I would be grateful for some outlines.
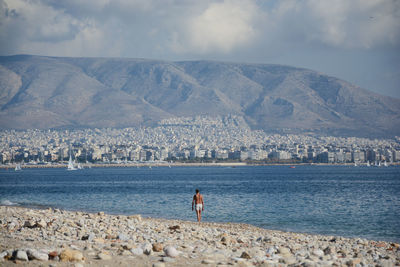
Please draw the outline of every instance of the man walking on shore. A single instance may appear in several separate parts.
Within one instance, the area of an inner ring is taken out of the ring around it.
[[[193,197],[192,206],[192,212],[195,204],[195,206],[197,217],[197,221],[200,222],[201,220],[201,212],[204,211],[204,205],[203,196],[200,194],[199,189],[196,189],[196,193]]]

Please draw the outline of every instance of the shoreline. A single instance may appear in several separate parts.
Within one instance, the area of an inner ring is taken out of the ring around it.
[[[93,213],[78,211],[69,211],[49,208],[38,209],[0,205],[0,265],[15,266],[14,262],[25,262],[31,266],[40,266],[45,262],[59,266],[68,266],[72,261],[91,266],[179,266],[216,266],[282,266],[293,265],[318,266],[322,265],[359,266],[368,264],[386,266],[400,265],[400,249],[397,243],[354,238],[287,232],[266,229],[246,224],[236,223],[197,222],[156,218],[144,218],[140,215],[112,215],[101,212]]]
[[[234,162],[227,162],[205,163],[185,163],[181,162],[177,163],[159,162],[143,162],[141,163],[121,163],[101,164],[93,163],[89,164],[85,163],[81,164],[84,169],[95,168],[140,168],[163,167],[230,167],[257,166],[285,166],[289,167],[306,166],[338,166],[359,167],[367,167],[366,163],[354,166],[354,163],[289,163],[260,163]],[[68,163],[63,164],[41,164],[33,165],[27,164],[21,165],[22,169],[27,168],[27,169],[36,168],[63,168],[67,169]],[[11,164],[9,165],[0,165],[0,169],[14,169],[17,164]],[[400,162],[390,163],[389,167],[390,166],[399,166]],[[371,166],[371,168],[379,167],[380,168],[387,168],[383,166]]]

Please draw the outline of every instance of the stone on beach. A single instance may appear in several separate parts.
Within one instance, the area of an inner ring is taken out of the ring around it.
[[[59,257],[61,261],[83,261],[84,259],[83,255],[80,251],[76,250],[66,249],[60,253]]]
[[[117,237],[119,240],[123,241],[127,241],[131,238],[129,236],[123,233],[119,233]]]
[[[155,252],[159,252],[163,251],[163,245],[160,243],[154,243],[152,246],[153,251]]]
[[[111,260],[112,258],[112,256],[105,252],[102,252],[97,255],[98,259],[103,260]]]
[[[138,222],[142,221],[142,218],[140,214],[136,214],[138,215],[132,215],[128,216],[128,219],[132,219],[138,221]]]
[[[130,250],[133,255],[138,256],[143,254],[143,249],[141,248],[133,248]]]
[[[43,219],[39,220],[37,223],[36,221],[36,226],[41,228],[45,228],[47,226],[47,222],[44,220]]]
[[[251,257],[248,253],[244,251],[244,253],[243,251],[240,257],[241,258],[247,259],[251,259]]]
[[[171,246],[168,246],[164,248],[164,251],[166,256],[174,258],[175,257],[179,256],[179,252],[177,251],[175,247]]]
[[[42,252],[32,249],[28,249],[27,252],[28,257],[30,260],[34,260],[45,261],[49,260],[49,256],[48,253]]]
[[[17,250],[15,253],[15,258],[16,260],[25,261],[29,261],[28,256],[26,252],[27,251],[21,250]]]
[[[144,244],[142,245],[143,253],[147,255],[150,255],[153,251],[153,246],[149,243]]]

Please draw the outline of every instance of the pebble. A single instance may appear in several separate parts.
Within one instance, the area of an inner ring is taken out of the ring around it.
[[[204,259],[202,262],[202,264],[215,264],[215,261],[207,259]]]
[[[130,239],[129,236],[123,233],[119,233],[117,237],[119,240],[124,241],[128,241]]]
[[[152,267],[165,267],[165,264],[162,262],[156,262],[158,263],[153,263]]]
[[[152,246],[153,251],[155,252],[159,252],[163,251],[163,245],[160,243],[154,243]]]
[[[27,254],[29,259],[44,261],[45,261],[49,260],[49,256],[48,253],[45,253],[34,250],[27,250]]]
[[[142,245],[143,253],[146,255],[150,255],[153,251],[153,246],[149,243],[144,244]]]
[[[15,258],[16,260],[25,261],[29,261],[28,256],[26,252],[27,251],[21,250],[17,250],[15,254]]]
[[[169,257],[173,257],[173,258],[178,256],[179,254],[179,252],[174,248],[176,247],[170,246],[166,246],[168,247],[164,248],[165,255]]]
[[[4,251],[0,253],[0,260],[4,259],[5,257],[9,255],[7,251]]]
[[[312,251],[312,254],[318,257],[323,257],[325,255],[324,251],[323,251],[319,249],[316,249]]]
[[[143,249],[141,248],[134,248],[130,250],[133,255],[138,256],[143,254]]]
[[[77,250],[65,249],[60,253],[59,257],[61,261],[81,261],[84,259],[82,254],[81,252]]]
[[[161,260],[163,260],[163,262],[170,263],[175,262],[175,259],[170,257],[165,257]]]
[[[112,258],[112,256],[104,252],[102,252],[98,254],[97,257],[98,259],[103,260],[111,260]]]

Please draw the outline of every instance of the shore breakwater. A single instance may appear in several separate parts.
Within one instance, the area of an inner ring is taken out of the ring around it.
[[[72,261],[77,266],[214,266],[355,266],[393,266],[400,265],[400,249],[397,243],[375,241],[357,238],[346,238],[335,236],[312,235],[268,230],[244,224],[220,223],[200,223],[188,221],[143,218],[139,215],[124,216],[120,215],[109,215],[102,212],[96,213],[77,212],[54,209],[31,209],[18,207],[0,206],[0,265],[9,266],[24,262],[30,266],[40,266],[44,263],[60,266],[70,266]]]

